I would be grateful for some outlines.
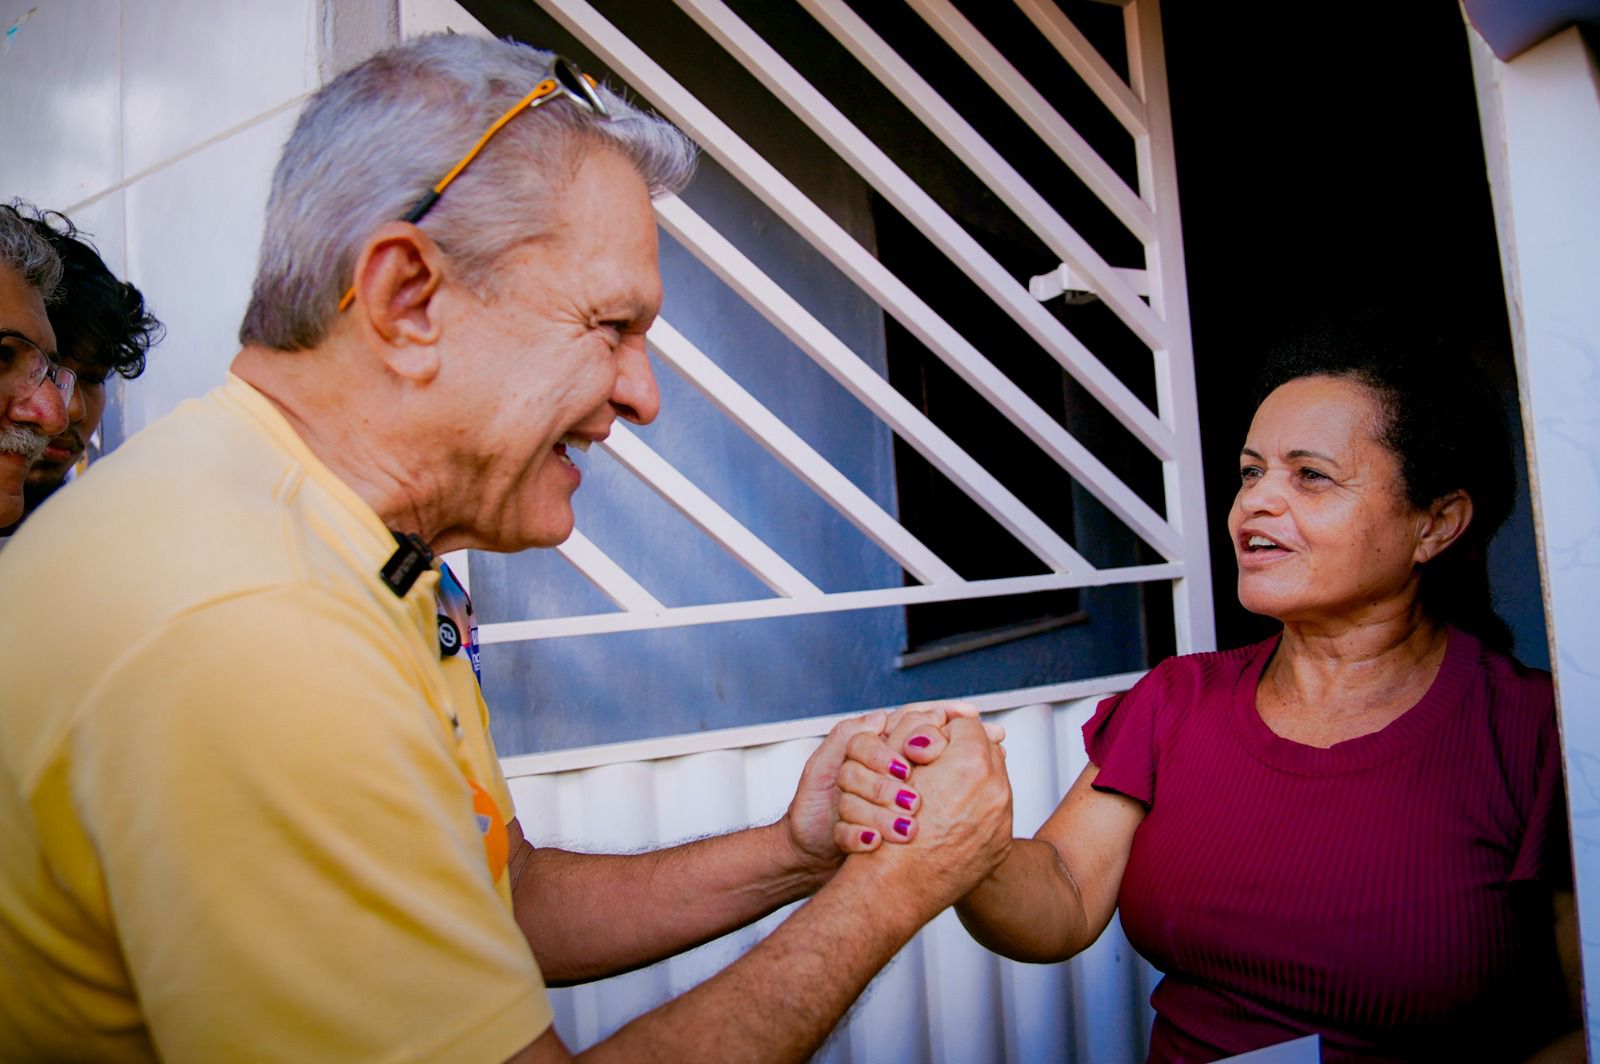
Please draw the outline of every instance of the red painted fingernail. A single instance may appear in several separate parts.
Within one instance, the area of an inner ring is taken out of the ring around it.
[[[894,827],[897,833],[903,836],[909,833],[912,823],[910,819],[906,818],[898,818],[894,823]]]
[[[925,748],[931,745],[931,738],[919,735],[911,738],[908,742],[908,746],[919,748]]]
[[[860,835],[860,840],[863,845],[871,845],[877,837],[875,832],[871,831],[863,831]]]
[[[904,763],[896,759],[891,761],[889,769],[891,775],[901,780],[908,780],[909,772],[909,767]]]
[[[895,800],[896,804],[902,808],[909,810],[913,808],[915,802],[917,797],[915,793],[908,790],[901,789],[898,793]]]

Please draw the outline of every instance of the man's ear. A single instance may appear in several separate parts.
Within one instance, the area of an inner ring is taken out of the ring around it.
[[[376,340],[384,347],[384,361],[401,377],[420,381],[432,378],[439,369],[438,342],[442,334],[441,318],[435,300],[443,281],[444,255],[432,238],[417,226],[406,222],[389,222],[377,229],[367,242],[357,262],[355,273],[356,302],[348,312],[360,315]]]
[[[1423,511],[1421,532],[1413,560],[1418,564],[1425,563],[1436,557],[1459,538],[1470,525],[1473,515],[1473,502],[1465,491],[1455,490],[1436,500]]]

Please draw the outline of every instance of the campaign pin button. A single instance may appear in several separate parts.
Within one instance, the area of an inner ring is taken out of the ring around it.
[[[438,637],[441,657],[449,657],[458,653],[461,647],[461,634],[456,624],[449,618],[443,615],[438,615]]]

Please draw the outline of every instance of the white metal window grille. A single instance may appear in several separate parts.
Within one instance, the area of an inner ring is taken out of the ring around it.
[[[583,0],[538,0],[539,5],[663,114],[997,410],[1161,558],[1157,563],[1097,568],[693,209],[675,197],[657,202],[662,228],[1045,564],[1043,575],[966,580],[668,322],[660,319],[648,334],[652,351],[909,574],[907,585],[826,592],[620,422],[602,447],[769,588],[772,596],[706,604],[666,606],[649,590],[649,574],[630,573],[579,530],[558,551],[617,608],[611,612],[491,623],[480,634],[489,644],[1131,583],[1169,581],[1178,651],[1207,650],[1214,644],[1194,380],[1158,2],[1135,0],[1122,4],[1129,76],[1125,81],[1051,0],[1016,0],[1017,6],[1134,142],[1138,187],[1130,187],[949,0],[907,0],[905,16],[923,19],[1087,186],[1143,248],[1144,263],[1111,265],[948,100],[842,0],[795,0],[889,90],[1060,258],[1060,268],[1034,278],[1013,276],[872,140],[720,0],[677,0],[679,7],[894,207],[1161,463],[1166,512],[1155,511],[917,294],[625,34]],[[1041,303],[1064,292],[1097,297],[1150,352],[1158,402],[1152,411]]]

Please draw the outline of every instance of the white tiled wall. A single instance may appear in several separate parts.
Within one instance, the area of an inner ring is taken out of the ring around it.
[[[124,130],[124,176],[130,176],[161,165],[208,140],[222,135],[316,86],[315,0],[275,0],[271,3],[254,3],[247,0],[162,0],[158,3],[125,0],[122,6],[122,103]]]
[[[95,241],[109,265],[141,288],[155,314],[168,325],[168,339],[152,354],[146,375],[119,388],[107,435],[114,440],[129,435],[182,400],[219,383],[235,351],[237,326],[247,299],[271,169],[303,98],[317,86],[318,0],[54,0],[0,0],[0,27],[16,27],[0,55],[0,193],[64,211]]]
[[[284,110],[150,173],[125,189],[127,270],[167,326],[170,336],[151,360],[145,375],[129,387],[125,416],[130,426],[141,426],[162,415],[178,400],[203,393],[221,382],[237,349],[237,328],[248,297],[262,230],[262,217],[274,162],[295,121],[295,109]]]
[[[117,386],[105,433],[113,442],[129,436],[185,399],[219,384],[237,347],[236,332],[248,298],[272,166],[305,98],[319,83],[319,49],[328,0],[0,0],[0,33],[13,28],[0,45],[0,197],[21,197],[68,214],[93,240],[112,269],[138,285],[169,332],[140,379]],[[485,32],[454,0],[407,0],[399,5],[400,26],[406,35],[438,31]]]
[[[25,195],[51,207],[66,208],[119,183],[123,176],[121,156],[121,0],[74,0],[52,4],[33,0],[0,0],[0,26],[10,34],[0,49],[0,127],[4,132],[4,152],[0,156],[0,195]]]

